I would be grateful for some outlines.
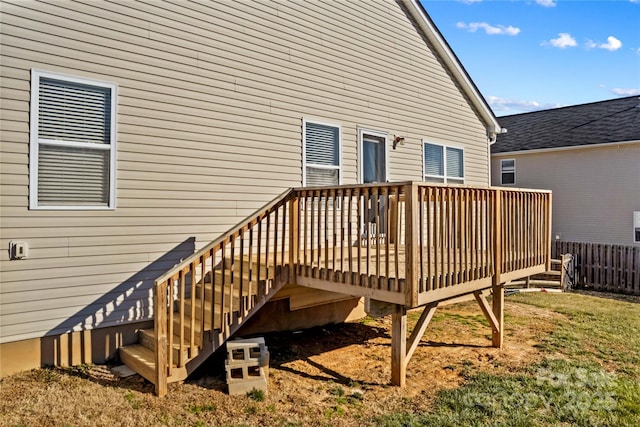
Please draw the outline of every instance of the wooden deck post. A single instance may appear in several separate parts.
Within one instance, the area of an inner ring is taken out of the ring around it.
[[[546,260],[545,262],[547,271],[551,270],[551,256],[552,234],[552,193],[548,193],[548,200],[547,207],[545,211],[546,220],[548,228],[546,231],[546,235],[547,239],[545,247],[546,253]]]
[[[419,233],[420,210],[418,192],[418,187],[415,183],[411,183],[405,186],[405,253],[406,259],[405,264],[406,274],[405,279],[406,287],[405,292],[406,302],[405,304],[407,308],[412,308],[418,306],[418,286],[420,267],[419,253],[420,239]]]
[[[493,295],[492,304],[492,311],[497,324],[497,328],[492,328],[492,345],[498,348],[502,348],[504,335],[504,287],[501,283],[502,253],[502,242],[503,238],[502,221],[502,190],[495,190],[495,196],[493,217],[494,236],[493,240],[494,262],[494,273],[492,283],[492,291]]]
[[[406,383],[406,333],[407,329],[406,322],[407,318],[406,313],[406,307],[402,305],[396,304],[392,316],[392,341],[391,356],[392,360],[391,373],[391,384],[404,387]]]
[[[155,354],[156,352],[155,365],[156,369],[155,376],[155,394],[160,397],[164,396],[168,393],[167,380],[167,320],[166,316],[167,304],[167,288],[161,284],[156,283],[155,288],[154,323],[154,329],[156,341],[156,345]]]
[[[296,192],[289,202],[289,267],[288,272],[289,276],[288,281],[291,284],[296,284],[297,269],[299,249],[299,198]]]

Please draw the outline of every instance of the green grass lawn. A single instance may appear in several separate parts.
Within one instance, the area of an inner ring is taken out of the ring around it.
[[[470,372],[464,384],[456,389],[440,391],[433,412],[393,413],[379,417],[376,421],[381,426],[548,426],[567,425],[590,426],[640,426],[640,304],[577,294],[521,294],[508,297],[509,301],[546,308],[567,317],[557,321],[554,332],[540,337],[544,360],[506,375],[495,375],[490,372]]]
[[[268,394],[255,392],[245,396],[227,396],[222,363],[213,363],[201,378],[193,378],[183,384],[173,384],[167,397],[156,398],[151,385],[138,376],[118,381],[104,365],[37,369],[0,379],[0,426],[234,426],[299,426],[337,427],[384,426],[640,426],[640,298],[623,301],[575,293],[561,294],[517,294],[506,298],[505,349],[491,348],[491,331],[475,301],[443,307],[437,311],[407,369],[407,387],[401,389],[388,384],[390,357],[390,318],[367,318],[359,322],[327,326],[294,334],[275,334],[268,337],[271,360]],[[412,329],[420,314],[415,310],[408,315],[408,330]]]

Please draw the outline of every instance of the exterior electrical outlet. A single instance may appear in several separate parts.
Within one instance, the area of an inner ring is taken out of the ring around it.
[[[9,247],[10,254],[10,258],[13,260],[26,258],[28,255],[28,246],[27,242],[21,241],[11,241]]]

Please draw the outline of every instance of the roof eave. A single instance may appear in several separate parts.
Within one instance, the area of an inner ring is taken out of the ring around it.
[[[495,153],[491,153],[491,157],[499,157],[519,155],[537,154],[553,152],[565,151],[606,148],[618,146],[625,146],[629,145],[640,144],[640,140],[630,140],[626,141],[616,141],[603,143],[575,145],[569,146],[549,147],[525,150],[515,150]]]
[[[416,21],[431,44],[470,100],[487,126],[487,130],[489,134],[497,134],[501,133],[502,129],[491,109],[446,41],[435,25],[431,20],[423,7],[418,0],[401,0],[405,5]]]

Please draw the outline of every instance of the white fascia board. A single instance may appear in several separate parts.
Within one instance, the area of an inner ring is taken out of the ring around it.
[[[425,15],[424,10],[417,0],[402,0],[405,5],[410,12],[449,70],[458,82],[477,110],[487,126],[488,133],[501,133],[502,129],[493,113],[470,79],[468,75],[444,39],[429,18]]]
[[[633,141],[609,142],[611,143],[591,144],[571,146],[555,147],[536,149],[505,152],[496,153],[492,153],[490,157],[506,157],[518,155],[538,154],[543,153],[563,151],[583,150],[587,149],[610,148],[617,146],[622,146],[640,144],[640,140],[631,140]]]

